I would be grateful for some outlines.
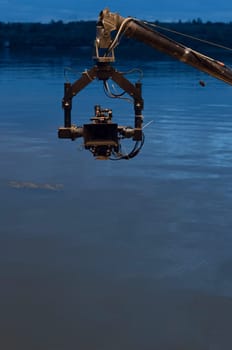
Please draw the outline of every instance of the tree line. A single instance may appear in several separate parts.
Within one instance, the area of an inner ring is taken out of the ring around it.
[[[52,21],[46,24],[42,23],[8,23],[0,22],[0,48],[8,47],[13,50],[22,50],[45,49],[67,51],[80,50],[83,54],[92,52],[94,41],[96,34],[96,21],[78,21],[66,23],[62,21]],[[173,32],[180,32],[186,35],[196,37],[209,42],[214,42],[227,47],[232,47],[232,23],[214,22],[203,22],[199,19],[187,22],[182,22],[164,23],[157,21],[153,23],[158,26],[157,30],[177,41],[196,50],[212,51],[212,47],[199,41],[193,40],[184,36],[180,36]],[[152,57],[158,54],[150,48],[134,40],[124,38],[120,44],[120,48],[118,51],[122,56],[135,57],[147,56]],[[161,30],[160,27],[164,27],[169,30],[168,32]]]

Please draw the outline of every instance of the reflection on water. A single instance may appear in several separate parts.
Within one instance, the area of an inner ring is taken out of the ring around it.
[[[145,130],[146,140],[141,154],[131,161],[111,162],[96,162],[87,151],[81,150],[81,143],[57,139],[57,129],[62,123],[61,99],[63,92],[63,67],[72,65],[76,71],[83,71],[91,63],[67,57],[13,56],[5,53],[1,58],[0,68],[1,80],[0,154],[1,166],[0,185],[1,197],[0,274],[1,278],[0,301],[0,343],[3,350],[34,349],[134,349],[228,349],[231,343],[232,301],[231,215],[232,199],[231,172],[232,148],[231,87],[177,62],[171,61],[159,62],[120,64],[120,69],[126,71],[135,66],[144,68],[143,91],[145,102],[145,123],[153,121]],[[94,82],[74,100],[73,115],[80,125],[90,118],[95,104],[113,108],[115,120],[131,124],[133,111],[129,103],[106,99],[99,82]],[[199,79],[207,82],[204,89],[199,84]],[[51,190],[59,184],[59,190]],[[69,78],[75,79],[74,71]]]

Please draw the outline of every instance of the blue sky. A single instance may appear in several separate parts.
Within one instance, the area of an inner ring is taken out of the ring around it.
[[[97,19],[99,11],[108,6],[112,12],[118,12],[123,16],[133,16],[141,19],[169,21],[176,20],[190,20],[196,18],[200,18],[204,20],[219,21],[232,21],[232,0],[226,0],[221,1],[211,0],[196,0],[192,1],[180,0],[130,0],[95,0],[43,0],[0,0],[0,21],[37,21],[48,22],[51,20],[62,20],[67,21],[83,19],[83,20],[92,19]]]

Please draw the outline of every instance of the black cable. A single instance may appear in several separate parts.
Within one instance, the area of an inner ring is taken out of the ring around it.
[[[134,146],[132,150],[127,154],[123,154],[120,152],[113,152],[113,153],[115,156],[115,158],[108,158],[111,160],[128,160],[133,158],[138,155],[143,146],[145,141],[145,136],[143,132],[142,134],[142,140],[140,141],[136,141]],[[121,149],[121,144],[120,146],[120,151]]]

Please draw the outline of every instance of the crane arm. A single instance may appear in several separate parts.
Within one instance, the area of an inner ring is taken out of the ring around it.
[[[101,38],[108,35],[110,31],[114,31],[122,33],[128,38],[132,38],[144,43],[149,46],[193,67],[227,83],[232,85],[232,69],[224,64],[224,63],[203,54],[185,46],[150,28],[141,22],[131,17],[125,18],[116,13],[111,13],[107,8],[99,14],[99,28],[101,28]],[[116,42],[116,38],[115,43],[111,42],[111,49]]]
[[[74,140],[77,138],[84,138],[84,148],[90,150],[96,159],[130,159],[136,156],[140,151],[144,143],[143,122],[143,118],[142,111],[144,106],[144,102],[142,96],[142,84],[140,80],[133,84],[125,77],[123,72],[119,72],[110,65],[115,60],[114,49],[118,44],[122,35],[138,40],[153,48],[171,56],[176,59],[225,82],[232,85],[232,69],[228,67],[223,63],[185,46],[152,29],[141,21],[129,17],[125,18],[116,13],[111,13],[107,8],[100,12],[97,24],[97,31],[95,43],[95,52],[94,59],[96,64],[90,69],[84,72],[81,77],[72,83],[68,82],[64,83],[64,96],[62,101],[62,105],[64,110],[64,126],[59,128],[58,134],[60,138],[67,138]],[[95,105],[94,109],[95,113],[91,119],[91,123],[78,126],[72,124],[71,112],[72,106],[72,99],[82,90],[95,79],[103,82],[103,86],[110,97],[120,98],[121,94],[112,94],[108,86],[108,80],[115,82],[123,91],[123,93],[127,93],[134,102],[134,127],[118,125],[112,122],[112,109],[102,109],[100,105]],[[121,141],[128,138],[132,139],[134,146],[130,152],[126,153],[122,151]]]

